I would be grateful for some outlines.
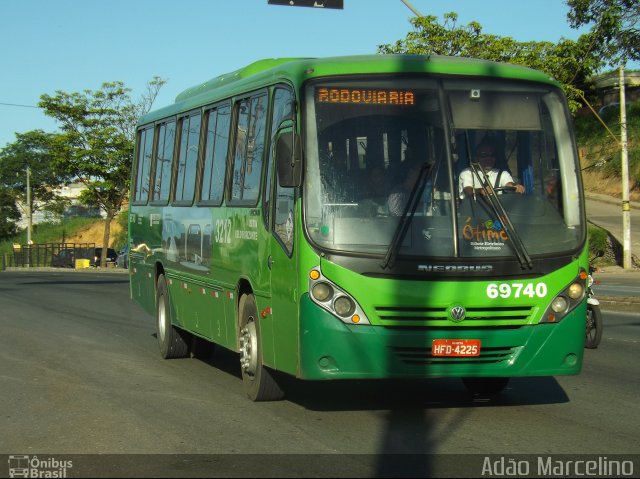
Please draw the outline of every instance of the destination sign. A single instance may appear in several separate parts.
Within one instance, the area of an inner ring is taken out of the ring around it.
[[[340,88],[329,88],[321,87],[316,89],[316,103],[343,104],[361,104],[384,105],[414,105],[415,99],[414,92],[410,90],[376,89]]]

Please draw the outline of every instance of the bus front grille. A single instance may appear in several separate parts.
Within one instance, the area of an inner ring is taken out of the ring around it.
[[[413,307],[393,307],[379,306],[375,308],[380,325],[388,327],[418,327],[430,329],[447,328],[454,327],[483,328],[487,327],[512,329],[534,323],[537,308],[530,306],[504,307],[466,307],[465,318],[459,321],[454,321],[449,317],[447,308]]]

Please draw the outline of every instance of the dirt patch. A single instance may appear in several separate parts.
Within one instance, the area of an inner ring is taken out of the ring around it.
[[[94,243],[98,247],[102,246],[104,233],[104,229],[105,221],[99,221],[87,227],[82,229],[72,236],[68,237],[64,240],[68,243]],[[108,247],[112,247],[115,239],[122,229],[122,227],[116,220],[112,220],[110,228],[110,238]]]
[[[609,177],[600,172],[585,170],[582,174],[585,191],[596,193],[605,194],[620,199],[622,198],[622,184],[620,178],[615,178]],[[630,201],[640,201],[640,184],[637,184],[634,179],[630,179],[629,184],[629,197]]]

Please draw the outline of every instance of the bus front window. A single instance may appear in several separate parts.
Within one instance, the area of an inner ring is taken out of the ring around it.
[[[443,258],[513,257],[516,252],[510,235],[517,235],[528,255],[545,255],[569,251],[578,247],[583,237],[576,160],[566,112],[559,93],[514,83],[484,81],[471,84],[464,80],[382,80],[377,77],[374,83],[360,80],[312,84],[306,90],[306,169],[304,191],[305,219],[308,236],[319,247],[329,251],[385,256],[400,226],[404,231],[396,248],[400,256]],[[489,139],[496,147],[496,166],[507,171],[514,181],[524,186],[524,194],[500,194],[498,198],[502,209],[498,211],[481,198],[460,199],[458,179],[461,171],[468,167],[478,144]],[[513,227],[511,234],[503,225],[508,217]]]

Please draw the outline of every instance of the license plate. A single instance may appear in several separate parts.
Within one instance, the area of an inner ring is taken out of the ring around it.
[[[437,339],[432,341],[432,356],[457,357],[472,357],[480,355],[481,344],[480,340],[470,339]]]

